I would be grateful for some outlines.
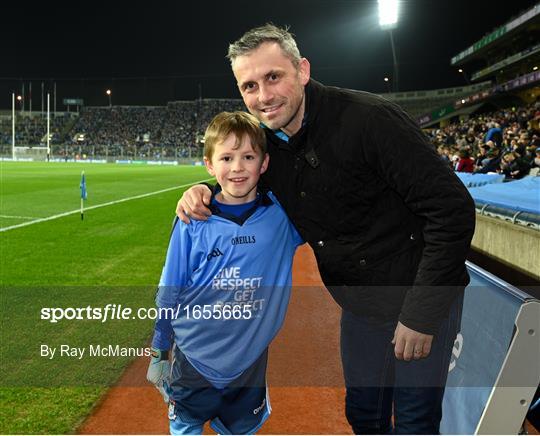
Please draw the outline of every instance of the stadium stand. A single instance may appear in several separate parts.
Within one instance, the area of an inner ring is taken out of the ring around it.
[[[46,117],[39,113],[35,112],[33,113],[27,112],[16,116],[16,132],[15,139],[17,145],[26,146],[34,146],[46,143],[47,122]],[[72,120],[75,115],[61,112],[51,117],[50,127],[51,137],[51,143],[56,144],[62,143],[65,137],[66,128]],[[12,137],[12,123],[11,116],[0,116],[0,146],[11,145]]]
[[[158,159],[176,159],[200,156],[202,138],[205,126],[216,113],[223,110],[244,110],[242,100],[203,99],[203,100],[171,102],[164,106],[147,107],[137,106],[84,107],[79,114],[62,113],[51,117],[53,155],[57,157],[81,158],[85,157],[104,158],[112,157]],[[498,160],[491,171],[504,173],[503,154],[510,152],[518,153],[518,163],[527,165],[527,170],[540,167],[540,139],[540,104],[536,102],[519,107],[510,107],[469,117],[447,124],[443,127],[425,130],[430,140],[437,148],[443,158],[455,168],[461,150],[469,150],[475,162],[474,173],[485,173],[482,167],[489,151],[498,150]],[[46,120],[40,115],[17,115],[16,144],[35,146],[45,142]],[[11,143],[11,116],[1,115],[0,120],[0,144],[2,155],[9,156]]]
[[[201,141],[205,127],[215,114],[224,110],[238,110],[244,108],[241,100],[207,99],[203,100],[171,102],[166,106],[146,107],[115,106],[111,107],[88,107],[83,109],[79,118],[71,131],[69,140],[64,143],[64,148],[58,152],[62,156],[83,156],[102,157],[115,156],[124,158],[171,159],[201,156]]]
[[[512,224],[516,224],[540,231],[540,178],[536,177],[540,166],[540,102],[535,102],[518,108],[508,108],[471,117],[427,132],[442,158],[454,169],[458,169],[460,152],[466,150],[475,157],[472,173],[457,172],[458,176],[468,188],[475,202],[479,219],[484,228],[492,227],[502,231],[501,225],[485,219],[484,217],[494,218]],[[537,267],[532,265],[523,269],[533,275],[538,275]],[[513,228],[505,227],[504,234],[515,232]],[[533,235],[533,241],[537,241],[537,235]],[[509,162],[508,155],[513,156]],[[530,247],[534,252],[534,244]],[[492,236],[485,237],[492,240]]]
[[[177,159],[200,156],[204,129],[214,115],[223,110],[240,110],[244,108],[242,101],[238,99],[205,99],[203,100],[170,102],[167,106],[144,107],[138,106],[83,107],[79,114],[71,113],[63,113],[51,117],[51,124],[53,155],[62,158],[105,158],[109,157],[151,159]],[[37,146],[46,139],[46,120],[40,113],[32,115],[27,113],[16,115],[16,145]],[[2,154],[9,157],[12,138],[11,116],[5,115],[0,118],[0,145]]]
[[[397,104],[407,112],[411,117],[416,118],[436,108],[443,107],[453,104],[456,100],[468,97],[489,88],[492,84],[488,81],[481,83],[467,86],[429,90],[381,94],[381,96],[392,102]]]
[[[540,165],[540,102],[535,102],[521,107],[512,107],[471,117],[468,119],[449,124],[442,128],[427,131],[429,138],[437,148],[440,155],[451,166],[455,169],[459,160],[459,154],[461,150],[468,150],[474,157],[475,163],[473,172],[477,174],[484,174],[489,172],[504,174],[506,179],[519,179],[530,173],[536,174]],[[509,162],[508,154],[514,156],[513,161]],[[469,178],[467,183],[475,179]]]
[[[469,71],[474,71],[471,75],[471,80],[492,77],[498,85],[505,82],[511,78],[515,78],[527,74],[538,62],[540,28],[537,26],[540,22],[540,9],[536,5],[511,18],[507,23],[496,28],[451,59],[451,65],[456,67],[468,65]]]
[[[540,81],[540,46],[538,42],[540,38],[540,3],[523,11],[504,24],[495,29],[452,58],[450,64],[456,68],[460,67],[464,74],[468,74],[473,82],[481,80],[485,83],[486,79],[491,80],[491,86],[473,94],[456,99],[453,104],[439,107],[428,112],[418,118],[419,124],[423,127],[431,127],[458,116],[463,117],[481,110],[483,106],[490,105],[501,107],[500,101],[510,101],[531,102],[538,98],[538,88],[534,88]]]

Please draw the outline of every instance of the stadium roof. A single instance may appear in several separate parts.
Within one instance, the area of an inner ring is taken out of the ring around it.
[[[455,66],[461,65],[474,57],[480,56],[490,50],[496,49],[499,46],[508,42],[513,34],[518,31],[522,31],[529,32],[535,30],[539,30],[540,26],[540,2],[529,8],[524,10],[518,15],[489,33],[455,56],[452,57],[451,64]]]

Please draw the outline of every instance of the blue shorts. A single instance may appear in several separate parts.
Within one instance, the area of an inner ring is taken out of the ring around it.
[[[170,434],[201,434],[205,422],[210,421],[210,426],[220,434],[254,434],[262,425],[270,415],[271,409],[266,384],[267,350],[240,376],[223,389],[218,389],[213,386],[196,371],[181,351],[175,347],[171,378],[172,399],[169,405]]]

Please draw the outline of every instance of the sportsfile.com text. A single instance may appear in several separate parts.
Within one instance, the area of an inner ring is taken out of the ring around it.
[[[152,320],[161,319],[176,319],[181,316],[194,319],[216,319],[229,320],[250,319],[252,316],[252,308],[250,304],[183,305],[178,304],[176,307],[160,308],[152,308],[140,307],[135,310],[130,307],[126,307],[121,304],[108,304],[103,307],[94,307],[90,306],[73,308],[71,307],[64,308],[60,307],[46,307],[41,309],[40,319],[53,323],[57,323],[62,320],[97,320],[103,323],[109,320],[126,320],[135,319],[144,320],[148,319]]]

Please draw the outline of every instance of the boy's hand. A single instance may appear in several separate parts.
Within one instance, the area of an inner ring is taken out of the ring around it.
[[[170,363],[168,359],[168,351],[159,350],[152,348],[151,351],[152,356],[150,362],[147,373],[147,380],[155,385],[163,397],[165,403],[169,403],[170,389]]]
[[[178,202],[176,210],[176,214],[180,220],[187,224],[190,222],[190,217],[199,220],[206,221],[211,214],[211,212],[206,206],[210,204],[211,196],[211,190],[205,185],[195,185],[184,192],[181,198]]]

